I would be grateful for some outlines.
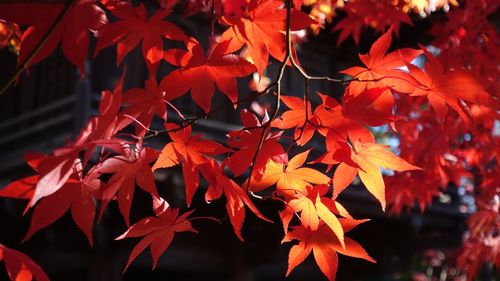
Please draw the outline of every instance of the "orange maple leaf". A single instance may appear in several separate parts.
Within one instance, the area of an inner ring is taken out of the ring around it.
[[[288,267],[286,277],[290,274],[292,270],[304,261],[312,251],[316,262],[323,274],[331,281],[335,280],[336,273],[338,265],[338,257],[337,253],[348,256],[363,259],[375,263],[375,262],[357,242],[346,237],[344,241],[345,247],[339,242],[337,236],[333,235],[330,228],[325,224],[321,223],[316,231],[301,226],[297,227],[286,234],[282,242],[289,242],[293,240],[299,240],[299,244],[293,245],[289,252]],[[340,219],[341,224],[346,233],[353,228],[366,220]]]
[[[303,227],[313,230],[317,230],[321,222],[323,222],[334,232],[343,248],[344,246],[344,230],[343,230],[339,220],[335,214],[339,214],[338,205],[336,202],[329,198],[324,196],[328,191],[329,187],[325,185],[323,186],[307,186],[307,194],[297,193],[294,198],[287,202],[287,207],[279,213],[282,218],[285,231],[287,234],[289,223],[294,214],[300,212],[300,220]]]
[[[286,111],[279,117],[272,122],[272,126],[281,129],[285,129],[296,128],[294,133],[294,137],[298,145],[304,145],[313,137],[317,124],[316,119],[311,109],[311,103],[307,101],[307,110],[304,100],[297,97],[289,96],[285,96],[281,95],[281,100],[290,110]],[[306,109],[307,111],[307,122],[306,119]]]
[[[283,163],[278,163],[273,160],[268,161],[263,175],[260,181],[252,177],[251,184],[251,190],[257,192],[265,189],[275,184],[277,189],[280,193],[293,195],[296,192],[304,194],[308,194],[306,187],[312,184],[327,184],[330,180],[330,178],[322,173],[312,168],[302,167],[310,151],[308,150],[293,157],[287,164]]]
[[[374,143],[362,143],[355,141],[352,148],[346,143],[337,143],[338,148],[335,152],[328,154],[328,157],[321,158],[321,162],[332,165],[340,162],[335,171],[333,177],[333,183],[334,191],[333,198],[336,198],[353,180],[357,174],[367,189],[380,203],[384,211],[386,206],[385,193],[385,186],[381,171],[377,168],[380,167],[397,171],[420,170],[420,168],[410,164],[403,159],[398,157],[388,150],[388,146]]]

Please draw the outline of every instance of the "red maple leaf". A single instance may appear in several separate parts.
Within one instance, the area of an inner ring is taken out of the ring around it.
[[[484,87],[478,78],[471,71],[463,70],[454,70],[445,72],[439,61],[430,53],[424,49],[425,56],[428,60],[425,65],[425,71],[411,64],[407,65],[411,75],[420,85],[414,88],[413,96],[426,96],[430,104],[436,113],[439,120],[443,120],[448,111],[448,106],[455,110],[461,116],[464,121],[470,125],[472,120],[470,111],[463,101],[466,101],[475,104],[489,107],[495,110],[500,110],[500,101],[485,91]]]
[[[136,134],[140,136],[145,134],[150,126],[154,116],[156,115],[166,121],[167,117],[167,111],[164,97],[166,93],[160,89],[154,77],[152,75],[145,83],[145,88],[134,88],[127,91],[123,94],[123,103],[128,106],[120,113],[132,117],[140,123],[136,128]]]
[[[166,61],[173,65],[182,67],[171,72],[161,81],[160,88],[166,92],[166,99],[172,100],[184,94],[190,90],[193,101],[197,103],[206,112],[210,111],[212,97],[216,87],[234,103],[238,98],[237,84],[236,77],[243,77],[255,71],[255,67],[243,58],[233,54],[227,54],[229,41],[225,41],[211,46],[211,49],[206,56],[200,44],[192,37],[187,44],[187,51],[180,49],[173,49],[166,51],[164,57]]]
[[[392,109],[394,104],[394,100],[390,91],[386,88],[372,88],[362,92],[358,95],[352,95],[348,92],[343,98],[342,104],[335,99],[326,95],[318,93],[323,102],[315,109],[314,113],[318,125],[317,130],[319,133],[326,137],[327,155],[335,152],[337,142],[345,142],[348,138],[352,140],[358,140],[362,142],[375,142],[375,139],[370,131],[366,126],[380,126],[395,120],[392,114]]]
[[[52,53],[60,42],[62,43],[62,50],[66,57],[74,64],[79,67],[82,77],[85,73],[85,66],[84,62],[87,56],[90,39],[89,32],[98,32],[107,25],[107,18],[105,12],[96,4],[94,0],[78,0],[71,6],[62,19],[57,25],[50,36],[30,62],[30,65],[37,63]],[[19,60],[19,64],[24,63],[33,52],[39,43],[63,10],[64,4],[44,3],[2,3],[0,6],[0,18],[17,23],[22,26],[29,26],[24,32],[21,41]]]
[[[188,206],[191,204],[192,198],[198,187],[199,183],[199,166],[209,162],[208,156],[214,156],[231,151],[231,150],[211,140],[202,140],[200,134],[192,136],[192,129],[190,125],[175,132],[170,132],[169,135],[172,141],[163,148],[157,160],[153,166],[153,170],[160,168],[168,168],[182,163],[182,170],[185,181],[186,195],[186,202]],[[174,124],[167,124],[165,128],[172,130],[179,127]]]
[[[6,270],[10,280],[15,281],[29,281],[33,280],[40,281],[49,281],[48,277],[40,266],[34,262],[31,258],[24,254],[18,251],[8,248],[0,243],[0,261],[4,261],[6,266]]]
[[[23,241],[30,239],[32,235],[56,221],[70,208],[71,212],[74,221],[82,232],[86,235],[90,244],[92,244],[92,230],[95,213],[95,192],[99,189],[101,182],[96,178],[100,175],[90,172],[84,178],[82,175],[81,162],[77,161],[76,167],[79,172],[72,173],[70,178],[55,192],[43,198],[35,205],[29,229]],[[16,181],[10,184],[6,187],[0,190],[0,197],[7,197],[19,199],[31,199],[35,193],[36,187],[40,179],[40,175],[34,175]],[[29,165],[36,171],[38,171],[39,165],[44,159],[51,158],[47,155],[39,154],[27,154],[26,159]],[[30,206],[28,205],[25,213]]]
[[[230,147],[239,149],[232,154],[228,161],[228,165],[230,169],[236,176],[240,176],[248,168],[253,164],[254,168],[252,175],[258,180],[261,178],[267,163],[271,158],[280,163],[286,154],[283,148],[278,142],[282,132],[269,133],[269,131],[263,132],[264,128],[261,127],[263,123],[268,122],[269,117],[266,115],[261,123],[254,114],[245,109],[240,112],[241,119],[243,126],[252,129],[244,129],[228,133],[228,143]],[[265,134],[263,143],[259,150],[259,140],[263,134]],[[258,153],[254,163],[251,162],[258,149]]]
[[[144,147],[139,143],[135,148],[131,147],[125,149],[125,154],[108,158],[101,164],[97,170],[101,174],[113,174],[106,184],[102,188],[100,196],[102,203],[100,209],[99,217],[101,217],[105,209],[109,203],[116,195],[120,211],[127,225],[130,225],[129,218],[130,209],[132,202],[136,183],[143,190],[153,195],[157,195],[156,187],[153,174],[149,165],[152,162],[156,160],[158,156],[158,152],[151,148]]]
[[[248,54],[252,61],[255,65],[260,76],[261,76],[268,63],[269,54],[278,60],[283,61],[286,53],[285,30],[286,9],[282,8],[283,2],[275,0],[251,0],[247,7],[247,15],[237,16],[224,16],[220,19],[222,23],[231,26],[221,35],[221,41],[229,40],[230,42],[227,52],[230,53],[237,51],[245,44],[248,49]],[[315,21],[301,11],[295,9],[291,11],[291,30],[294,31],[306,28]]]
[[[167,21],[161,20],[170,14],[172,10],[170,8],[158,10],[155,14],[148,18],[147,12],[145,6],[141,4],[135,8],[130,2],[120,2],[117,4],[109,5],[108,7],[113,15],[119,19],[118,21],[108,25],[98,33],[98,38],[95,51],[94,56],[104,48],[112,45],[117,44],[117,65],[120,64],[124,57],[142,41],[142,50],[143,56],[149,71],[154,74],[164,54],[163,42],[163,38],[187,42],[188,38],[183,31],[173,24]]]
[[[63,216],[69,208],[73,219],[78,227],[86,236],[90,244],[93,244],[92,232],[95,215],[95,194],[100,186],[100,181],[93,177],[98,175],[91,175],[83,179],[72,178],[67,182],[56,192],[44,198],[36,205],[35,205],[29,229],[24,238],[23,241],[30,239],[33,234],[51,224]]]
[[[179,210],[169,207],[165,200],[162,204],[155,209],[156,216],[144,218],[130,227],[126,232],[115,239],[120,240],[125,238],[140,237],[144,236],[140,242],[133,248],[124,271],[124,273],[133,261],[146,247],[150,246],[152,258],[153,258],[153,269],[155,268],[161,255],[163,254],[173,241],[174,234],[178,232],[197,232],[192,226],[190,222],[187,218],[193,211],[189,211],[179,215]]]
[[[223,193],[227,199],[226,207],[231,223],[238,238],[243,241],[241,232],[245,215],[245,205],[258,217],[269,222],[259,211],[242,188],[232,180],[224,175],[224,170],[225,162],[220,167],[215,160],[211,160],[210,162],[200,167],[202,174],[209,183],[209,187],[205,196],[207,202],[210,202],[221,197]]]
[[[392,29],[390,29],[385,33],[372,45],[368,54],[359,54],[359,58],[365,67],[354,66],[340,72],[364,81],[352,81],[349,85],[350,92],[355,95],[362,93],[365,89],[370,88],[377,87],[381,88],[388,87],[398,92],[407,93],[411,93],[415,85],[411,76],[404,72],[400,68],[405,66],[423,52],[419,50],[408,48],[399,49],[387,54],[389,48],[392,40]]]

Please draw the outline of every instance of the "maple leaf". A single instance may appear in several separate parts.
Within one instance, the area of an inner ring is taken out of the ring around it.
[[[90,244],[92,244],[92,229],[95,213],[94,193],[99,189],[101,182],[96,178],[100,175],[90,172],[84,177],[82,175],[82,163],[78,160],[75,165],[77,172],[71,174],[71,177],[63,183],[61,187],[53,193],[44,197],[35,205],[29,229],[23,241],[30,239],[32,235],[41,229],[46,227],[60,218],[67,210],[71,208],[71,213],[74,221],[79,228],[86,236]],[[0,190],[0,197],[6,197],[20,199],[32,199],[35,194],[36,187],[40,179],[40,175],[34,175],[16,181],[10,184],[6,187]],[[27,162],[35,171],[40,172],[39,167],[45,159],[50,159],[49,155],[29,153],[25,155]],[[32,206],[29,203],[25,211]]]
[[[385,195],[385,184],[381,173],[377,166],[387,169],[391,169],[397,171],[420,170],[420,168],[412,165],[398,157],[388,150],[388,146],[372,143],[361,143],[355,140],[353,149],[346,143],[337,143],[341,147],[331,156],[333,161],[340,162],[335,171],[333,176],[334,198],[348,186],[357,174],[367,189],[380,203],[384,211],[386,206]],[[334,162],[323,161],[325,163],[330,164]]]
[[[200,167],[202,174],[209,183],[209,186],[205,196],[206,201],[210,202],[221,197],[223,193],[227,199],[226,208],[232,225],[236,235],[242,242],[243,240],[241,232],[245,215],[245,205],[258,217],[263,220],[268,221],[259,211],[242,188],[232,180],[224,175],[224,169],[225,163],[219,166],[215,160],[211,160],[210,162]]]
[[[10,280],[15,281],[29,281],[33,280],[40,281],[49,281],[48,277],[40,266],[34,262],[31,258],[24,254],[18,251],[9,248],[1,244],[0,245],[0,261],[4,261],[6,266],[6,270]]]
[[[291,109],[291,110],[286,111],[279,117],[272,122],[272,126],[281,129],[285,129],[296,128],[294,132],[294,138],[297,144],[303,146],[313,137],[315,129],[317,125],[316,117],[312,114],[310,102],[307,102],[307,110],[303,100],[297,97],[289,96],[285,96],[281,95],[281,100],[285,105]],[[306,119],[306,109],[308,113],[307,120]]]
[[[43,157],[39,157],[35,170],[39,173],[39,179],[29,205],[33,206],[42,198],[51,195],[62,187],[68,180],[72,174],[80,172],[77,166],[85,167],[96,147],[99,146],[110,149],[117,152],[123,152],[123,147],[129,143],[114,137],[115,134],[129,124],[132,120],[120,118],[116,115],[119,111],[121,99],[121,87],[124,75],[122,77],[115,92],[103,91],[103,98],[99,106],[100,115],[91,119],[72,143],[68,143],[65,147],[59,148],[54,151],[52,155]],[[85,150],[83,160],[80,162],[79,153]]]
[[[338,218],[333,212],[338,212],[335,202],[331,199],[324,196],[328,191],[329,186],[308,186],[306,194],[297,193],[287,204],[287,207],[279,215],[286,220],[283,220],[286,235],[289,222],[294,213],[300,213],[300,218],[301,224],[304,228],[308,228],[314,231],[318,229],[320,222],[324,222],[336,235],[343,248],[344,246],[344,232]]]
[[[95,149],[98,145],[119,153],[125,153],[123,149],[131,142],[116,138],[116,134],[127,126],[133,121],[130,117],[126,117],[122,114],[119,114],[122,103],[122,96],[123,84],[127,69],[125,67],[120,78],[116,84],[113,91],[106,90],[101,92],[101,98],[98,109],[99,115],[91,118],[80,132],[75,141],[69,145],[77,150],[85,150],[82,164],[86,166]]]
[[[278,161],[286,156],[284,149],[278,142],[282,132],[277,132],[271,133],[267,132],[263,132],[262,124],[267,123],[270,117],[266,114],[261,124],[254,114],[245,109],[240,112],[241,120],[244,127],[248,127],[252,129],[245,129],[234,131],[228,133],[228,143],[231,147],[239,149],[229,157],[228,165],[231,171],[237,176],[241,175],[253,164],[254,168],[252,174],[259,181],[266,167],[266,163],[271,159]],[[259,142],[263,133],[265,134],[264,139],[254,163],[252,163],[253,158],[259,148]]]
[[[95,199],[93,195],[100,186],[100,180],[90,177],[84,180],[70,179],[64,186],[54,193],[44,198],[35,206],[32,217],[30,227],[23,240],[25,241],[31,238],[35,233],[51,224],[60,218],[70,209],[73,220],[78,227],[86,236],[90,244],[93,245],[92,231],[95,214]]]
[[[471,71],[463,70],[454,70],[445,72],[442,66],[436,58],[424,48],[423,51],[428,61],[425,64],[425,71],[415,66],[408,64],[409,74],[419,83],[419,87],[414,88],[413,96],[426,96],[430,104],[436,113],[439,120],[443,120],[448,111],[448,106],[455,110],[470,127],[472,120],[470,110],[464,105],[463,100],[474,104],[486,106],[496,110],[500,109],[500,101],[487,93],[477,77]]]
[[[33,206],[41,199],[54,193],[64,185],[75,171],[75,167],[79,163],[78,150],[70,148],[61,148],[54,151],[53,155],[44,157],[37,166],[37,171],[39,174],[39,178],[33,195],[30,201],[30,205]]]
[[[252,178],[251,185],[250,187],[252,191],[257,192],[261,191],[275,184],[278,191],[284,194],[293,194],[297,193],[307,194],[307,186],[314,184],[326,184],[331,181],[329,177],[314,169],[305,167],[302,167],[306,160],[310,150],[300,153],[295,156],[287,163],[278,163],[272,160],[267,163],[264,173],[260,179]]]
[[[154,115],[156,115],[166,121],[167,117],[167,112],[164,98],[165,94],[158,86],[156,80],[152,75],[145,83],[145,88],[134,88],[127,91],[123,94],[123,103],[127,105],[127,106],[120,114],[132,116],[141,123],[136,128],[136,134],[140,136],[145,134],[147,132],[146,128],[149,128],[153,119]]]
[[[280,61],[284,60],[286,52],[285,28],[286,10],[282,8],[283,1],[271,0],[251,0],[247,7],[247,15],[233,16],[223,16],[219,20],[230,27],[221,35],[221,41],[229,40],[230,42],[227,52],[230,53],[237,51],[245,44],[248,49],[248,54],[252,61],[255,65],[260,76],[262,76],[264,70],[268,65],[269,54]],[[292,32],[306,28],[315,21],[301,11],[293,9],[291,12],[290,25]]]
[[[105,12],[92,0],[78,0],[71,6],[62,19],[57,25],[45,43],[29,63],[30,66],[42,60],[52,53],[60,42],[61,42],[63,52],[70,62],[79,67],[82,77],[85,73],[85,66],[84,62],[87,56],[90,39],[89,32],[97,32],[103,29],[107,24],[107,18]],[[19,64],[24,63],[33,52],[38,44],[48,31],[55,20],[63,10],[64,4],[34,3],[2,3],[0,6],[0,18],[17,23],[22,26],[29,26],[22,35],[19,57]]]
[[[197,232],[192,226],[190,221],[187,218],[193,211],[186,212],[179,215],[179,210],[177,209],[168,207],[165,200],[156,210],[156,216],[144,218],[130,227],[126,232],[115,239],[120,240],[126,238],[139,237],[144,236],[140,242],[134,247],[128,259],[124,272],[125,272],[133,261],[146,247],[150,246],[151,253],[153,260],[153,269],[155,268],[160,257],[172,243],[175,233],[180,232]]]
[[[214,141],[208,140],[202,140],[200,134],[192,136],[192,129],[190,125],[176,132],[170,132],[169,135],[172,141],[163,148],[157,160],[153,166],[153,171],[159,168],[168,168],[182,163],[182,168],[186,189],[186,202],[188,206],[191,204],[192,198],[198,187],[199,181],[199,166],[203,164],[208,163],[209,159],[207,156],[213,156],[232,151]],[[166,127],[168,131],[179,127],[174,124],[167,124]]]
[[[233,54],[227,54],[227,49],[229,45],[229,41],[225,41],[213,45],[206,56],[202,47],[194,38],[191,38],[187,44],[187,51],[180,49],[171,49],[165,52],[164,59],[171,64],[177,66],[182,67],[169,73],[160,83],[160,88],[166,91],[166,99],[172,100],[182,95],[191,90],[192,99],[206,112],[210,111],[210,107],[213,94],[216,87],[234,103],[238,98],[237,84],[236,77],[243,77],[255,71],[255,66],[243,58]]]
[[[376,263],[357,242],[349,238],[345,237],[345,248],[339,241],[337,236],[333,235],[330,228],[325,223],[320,223],[318,229],[314,231],[303,226],[296,227],[285,235],[282,243],[294,240],[299,240],[299,243],[295,245],[290,249],[286,277],[290,274],[292,270],[300,264],[313,252],[314,258],[322,273],[331,281],[335,280],[336,273],[338,265],[338,257],[337,253],[352,257],[364,259],[373,263]],[[366,220],[340,219],[343,229],[347,232]]]
[[[392,40],[392,28],[385,33],[372,45],[368,54],[359,54],[359,58],[365,67],[354,66],[340,72],[351,76],[360,80],[364,80],[369,82],[357,81],[352,81],[349,85],[349,89],[351,93],[356,94],[362,93],[365,89],[377,87],[381,88],[388,87],[398,92],[407,93],[411,93],[415,85],[411,76],[404,72],[400,68],[405,66],[422,53],[422,51],[414,49],[408,48],[399,49],[387,54],[389,48]]]
[[[136,183],[143,190],[153,195],[157,195],[156,187],[153,174],[149,163],[155,161],[158,156],[158,152],[151,148],[143,147],[140,143],[134,148],[130,147],[125,150],[125,154],[105,159],[96,171],[101,174],[113,174],[107,183],[102,188],[100,198],[102,202],[100,209],[99,217],[101,217],[106,207],[116,194],[119,208],[122,215],[127,225],[130,225],[129,219],[129,215],[134,193]]]
[[[321,134],[327,137],[327,153],[333,153],[335,149],[335,143],[338,141],[345,141],[348,137],[353,140],[360,140],[363,142],[375,142],[373,135],[365,126],[380,126],[395,120],[392,114],[392,109],[394,104],[394,100],[390,91],[386,88],[371,88],[358,95],[352,95],[348,94],[344,95],[342,103],[329,96],[319,93],[322,103],[314,110],[314,115],[318,124],[317,130]]]
[[[104,48],[112,45],[117,44],[117,65],[119,65],[125,56],[132,50],[142,41],[142,53],[146,64],[150,73],[155,73],[158,66],[163,57],[164,52],[163,43],[163,38],[187,42],[188,38],[183,31],[173,24],[162,19],[166,17],[171,13],[172,9],[161,9],[148,18],[147,12],[145,6],[141,4],[135,8],[131,3],[125,2],[119,2],[119,4],[108,6],[113,16],[117,17],[118,21],[105,26],[98,34],[98,38],[94,55],[95,56]]]

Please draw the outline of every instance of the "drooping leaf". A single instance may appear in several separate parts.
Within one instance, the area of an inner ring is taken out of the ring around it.
[[[95,194],[96,189],[100,183],[97,179],[90,179],[84,180],[70,179],[64,186],[54,193],[44,198],[36,205],[35,205],[29,229],[24,238],[23,241],[30,239],[35,233],[51,224],[60,218],[70,209],[72,217],[75,223],[86,236],[90,244],[93,245],[93,237],[92,232],[95,214]]]
[[[130,227],[126,232],[115,239],[120,240],[126,238],[139,237],[144,236],[140,242],[135,246],[130,255],[125,268],[124,273],[130,265],[145,248],[149,246],[153,260],[153,269],[155,268],[161,255],[165,252],[172,242],[176,232],[197,232],[192,226],[190,221],[186,218],[193,212],[191,211],[179,215],[179,209],[166,208],[164,211],[159,211],[156,216],[144,218]]]
[[[224,175],[224,168],[225,164],[219,166],[216,161],[213,160],[204,165],[200,168],[203,175],[209,183],[209,187],[205,196],[207,203],[219,198],[223,193],[227,199],[226,208],[228,214],[236,235],[239,239],[243,241],[241,232],[245,216],[245,206],[247,206],[255,215],[261,219],[268,221],[260,212],[251,200],[245,190],[228,177]]]

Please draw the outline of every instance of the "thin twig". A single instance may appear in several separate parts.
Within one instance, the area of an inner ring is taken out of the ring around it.
[[[277,78],[275,79],[276,87],[277,88],[276,93],[275,102],[272,114],[268,121],[264,124],[262,124],[262,133],[259,140],[259,143],[252,159],[250,170],[249,178],[247,184],[246,190],[248,194],[250,191],[252,177],[257,159],[260,151],[261,150],[267,134],[272,122],[277,117],[280,105],[281,95],[281,83],[287,63],[291,58],[291,51],[292,47],[291,36],[291,0],[285,0],[286,12],[286,53],[282,63],[279,70]]]
[[[304,92],[304,98],[305,109],[304,107],[305,113],[305,117],[304,122],[301,127],[297,128],[300,130],[300,134],[299,135],[294,141],[295,142],[299,141],[302,137],[305,129],[305,126],[309,123],[313,123],[309,121],[309,107],[308,109],[309,101],[309,78],[308,80],[305,76],[304,78],[305,87]]]
[[[262,96],[267,95],[270,91],[276,84],[276,82],[271,84],[262,91],[258,93],[238,100],[225,105],[223,105],[203,114],[199,116],[188,118],[183,119],[184,124],[180,126],[173,129],[165,130],[153,130],[149,129],[149,134],[143,137],[145,139],[163,134],[172,132],[176,132],[185,128],[195,123],[200,120],[205,119],[212,115],[216,113],[243,103],[247,102],[252,101]]]

